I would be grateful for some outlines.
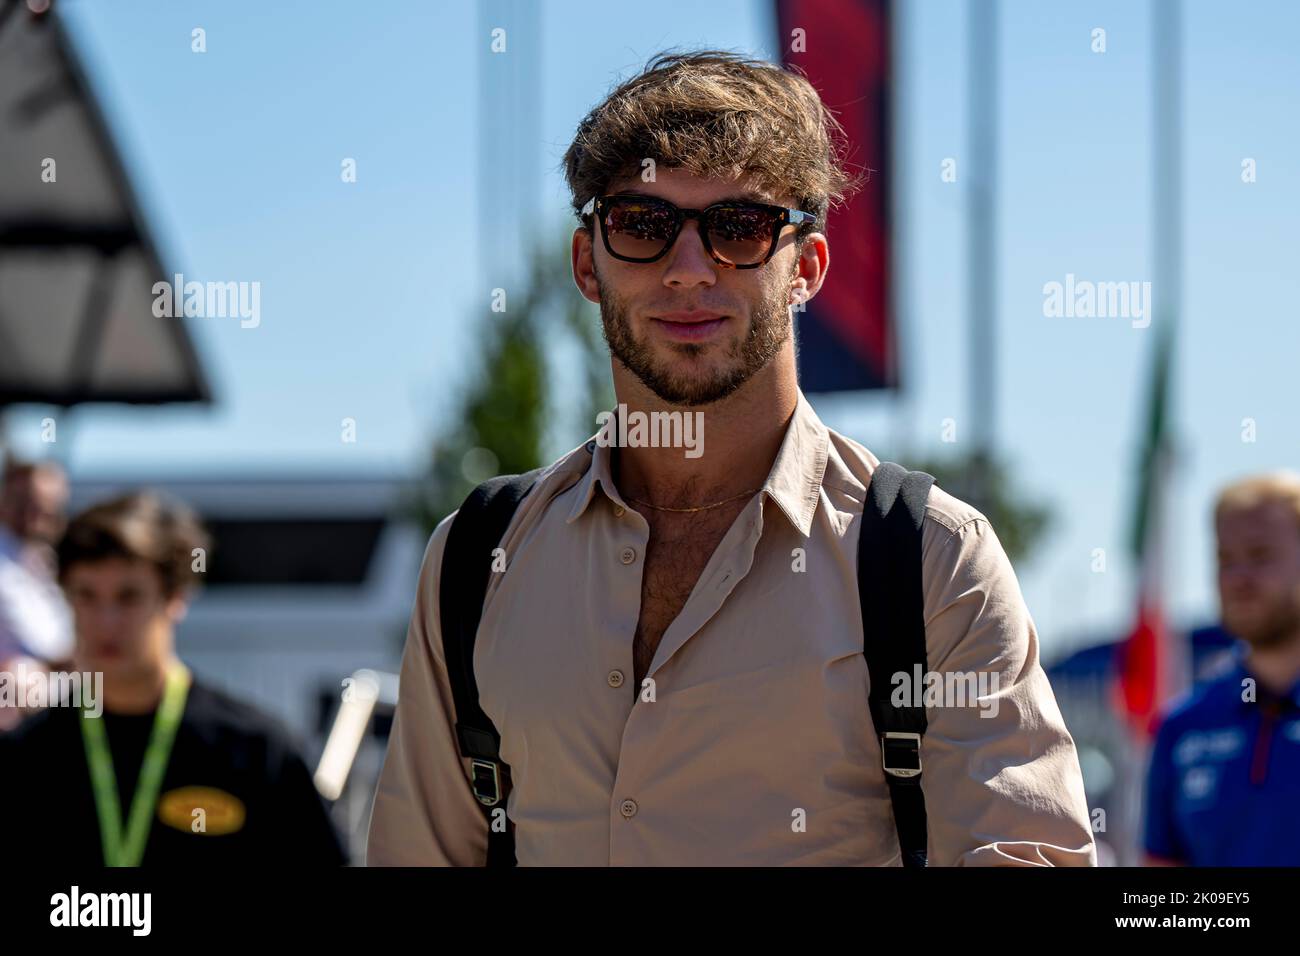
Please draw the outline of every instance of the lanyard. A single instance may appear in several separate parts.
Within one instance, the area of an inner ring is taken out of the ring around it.
[[[184,708],[191,679],[189,670],[179,663],[168,672],[164,694],[156,712],[150,738],[134,790],[129,820],[124,835],[117,786],[103,718],[88,717],[83,708],[80,724],[93,787],[105,865],[112,867],[133,867],[139,865],[145,848],[161,783]]]

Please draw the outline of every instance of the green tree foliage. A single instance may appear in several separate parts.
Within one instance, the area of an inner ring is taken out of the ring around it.
[[[555,456],[547,445],[548,430],[561,432],[563,449],[574,446],[594,432],[596,411],[614,405],[608,358],[600,332],[599,310],[582,297],[574,285],[567,260],[567,241],[539,244],[530,262],[530,273],[522,289],[506,289],[505,310],[493,312],[487,305],[476,322],[482,347],[472,359],[479,368],[471,386],[456,399],[457,409],[447,418],[454,423],[433,445],[414,511],[428,533],[446,515],[455,510],[477,483],[495,475],[520,473],[550,461]],[[551,373],[557,351],[577,352],[581,370],[576,381]],[[576,414],[565,416],[565,408],[576,403],[566,389],[579,388]],[[549,424],[566,417],[562,429],[548,428]]]

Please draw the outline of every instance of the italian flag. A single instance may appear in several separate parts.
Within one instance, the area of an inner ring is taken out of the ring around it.
[[[1118,651],[1118,692],[1120,708],[1133,730],[1142,738],[1149,738],[1156,730],[1163,709],[1175,693],[1175,678],[1179,666],[1171,643],[1166,614],[1164,577],[1167,553],[1167,509],[1172,471],[1172,455],[1168,419],[1172,342],[1172,322],[1158,323],[1132,529],[1131,546],[1139,571],[1135,624]]]

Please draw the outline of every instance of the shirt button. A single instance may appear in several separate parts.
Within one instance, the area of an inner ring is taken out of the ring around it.
[[[609,672],[607,677],[607,681],[610,687],[615,688],[621,687],[624,681],[624,676],[622,672],[616,669]]]
[[[636,559],[636,550],[630,547],[628,547],[623,549],[620,555],[620,558],[623,564],[628,565],[632,564]]]
[[[620,806],[620,813],[626,818],[632,818],[636,813],[638,808],[636,802],[630,799],[625,799]]]
[[[625,513],[625,509],[621,506],[616,506],[614,510],[615,516],[619,518],[623,517]]]

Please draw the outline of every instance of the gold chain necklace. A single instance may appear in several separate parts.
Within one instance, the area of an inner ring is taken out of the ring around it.
[[[628,497],[629,501],[656,510],[679,513],[692,513],[712,509],[756,493],[762,489],[752,489],[714,503],[702,506],[690,508],[675,508],[660,506],[634,498]]]

